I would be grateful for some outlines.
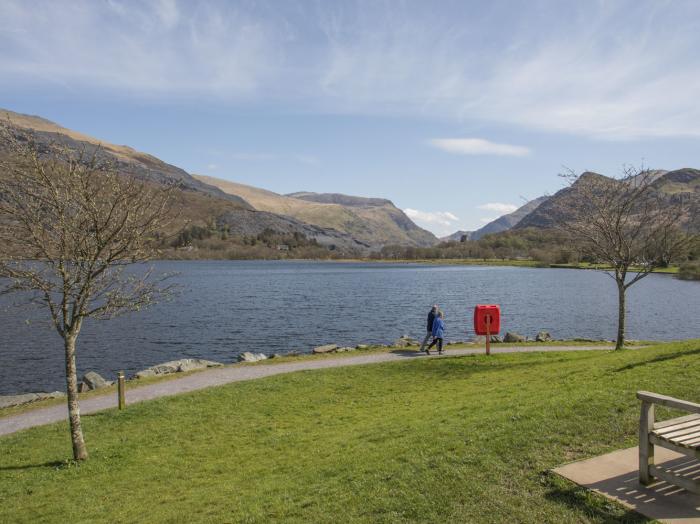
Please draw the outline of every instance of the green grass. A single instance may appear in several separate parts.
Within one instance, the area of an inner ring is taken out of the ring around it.
[[[641,517],[548,473],[553,466],[635,444],[639,405],[633,394],[640,388],[698,401],[697,385],[700,381],[700,340],[615,352],[534,353],[428,359],[296,373],[230,385],[130,406],[124,413],[114,410],[83,417],[91,459],[80,466],[71,462],[67,426],[64,422],[0,438],[0,522],[268,522],[272,520],[299,522],[640,522]]]

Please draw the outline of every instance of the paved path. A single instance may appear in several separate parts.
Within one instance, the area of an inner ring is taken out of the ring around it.
[[[302,360],[295,362],[261,365],[236,365],[210,369],[185,376],[152,384],[127,388],[126,395],[127,405],[165,396],[169,396],[234,382],[250,380],[297,371],[369,364],[404,360],[408,358],[443,358],[447,356],[455,356],[477,354],[485,352],[481,349],[448,349],[442,357],[430,356],[414,351],[402,351],[359,354],[355,356],[313,360]],[[0,418],[0,436],[37,426],[68,419],[67,406],[63,404],[44,408],[39,408],[22,413]],[[609,350],[614,348],[606,346],[562,346],[492,347],[492,353],[572,351],[593,350]],[[82,415],[117,407],[116,394],[107,394],[80,401]]]

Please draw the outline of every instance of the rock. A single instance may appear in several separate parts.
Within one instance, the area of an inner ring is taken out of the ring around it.
[[[537,333],[535,340],[538,342],[544,342],[551,341],[552,339],[551,334],[547,331],[541,331]]]
[[[46,393],[42,392],[34,393],[28,393],[16,395],[0,396],[0,409],[27,404],[33,402],[49,399],[64,397],[66,394],[55,390],[55,392]]]
[[[93,371],[89,371],[84,375],[82,379],[82,383],[86,386],[88,390],[93,390],[103,388],[108,386],[109,384],[104,378],[97,373]]]
[[[486,336],[476,336],[472,341],[473,343],[478,344],[485,344],[486,340]],[[491,343],[502,343],[503,339],[498,335],[491,335]]]
[[[408,347],[413,346],[420,345],[419,341],[407,335],[403,335],[393,343],[393,347]]]
[[[153,369],[146,369],[141,371],[140,371],[135,374],[135,378],[139,379],[153,376],[157,375]]]
[[[355,348],[351,347],[338,347],[335,352],[344,352],[355,351]]]
[[[327,344],[329,345],[324,345],[313,348],[312,352],[315,354],[319,354],[335,352],[338,348],[338,346],[334,344]]]
[[[360,350],[365,350],[369,349],[369,346],[365,344],[358,344],[355,349]]]
[[[180,372],[185,372],[212,367],[224,366],[222,363],[200,359],[180,359],[182,360],[171,361],[156,365],[136,373],[135,378],[144,378],[159,375],[170,374]]]
[[[514,332],[507,332],[503,340],[507,343],[517,343],[526,342],[526,337]]]
[[[267,357],[265,354],[261,353],[243,352],[245,353],[239,354],[237,358],[239,362],[255,362],[267,359]]]

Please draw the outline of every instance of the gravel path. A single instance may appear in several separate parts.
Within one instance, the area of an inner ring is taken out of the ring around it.
[[[484,353],[484,349],[447,349],[442,357],[430,356],[413,351],[404,351],[361,354],[357,356],[330,359],[308,360],[278,364],[256,365],[236,365],[210,369],[182,377],[147,385],[127,388],[126,395],[127,405],[165,396],[169,396],[234,382],[250,380],[281,374],[305,370],[309,370],[397,361],[413,358],[439,358]],[[67,419],[67,406],[63,404],[35,410],[0,418],[0,436],[37,426],[44,425]],[[500,346],[496,348],[492,347],[492,353],[572,351],[595,350],[609,350],[614,348],[606,346],[548,346],[506,347]],[[89,414],[112,408],[117,407],[116,393],[82,400],[80,404],[82,414]]]

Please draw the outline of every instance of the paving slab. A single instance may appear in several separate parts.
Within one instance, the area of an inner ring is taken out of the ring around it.
[[[644,486],[638,482],[638,446],[617,451],[593,458],[572,463],[556,468],[554,472],[578,484],[601,494],[645,516],[665,523],[678,524],[700,524],[700,496],[662,481],[658,481],[648,486]],[[690,478],[700,479],[700,461],[656,445],[655,450],[656,463]]]
[[[396,350],[388,352],[368,353],[357,351],[358,355],[334,358],[301,360],[297,362],[276,363],[272,362],[256,365],[238,364],[208,369],[188,375],[152,384],[139,386],[137,381],[128,381],[126,392],[126,403],[131,404],[156,398],[184,393],[234,382],[257,379],[279,374],[308,370],[370,364],[403,360],[407,358],[441,358],[485,353],[483,348],[469,348],[467,349],[447,349],[441,357],[434,353],[429,356],[414,350]],[[49,407],[32,409],[19,414],[0,417],[0,436],[37,426],[54,423],[68,418],[67,406],[63,404]],[[500,345],[491,348],[491,354],[570,351],[607,351],[614,348],[607,346],[512,346]],[[89,414],[117,407],[117,396],[113,393],[86,399],[80,401],[80,414]]]

